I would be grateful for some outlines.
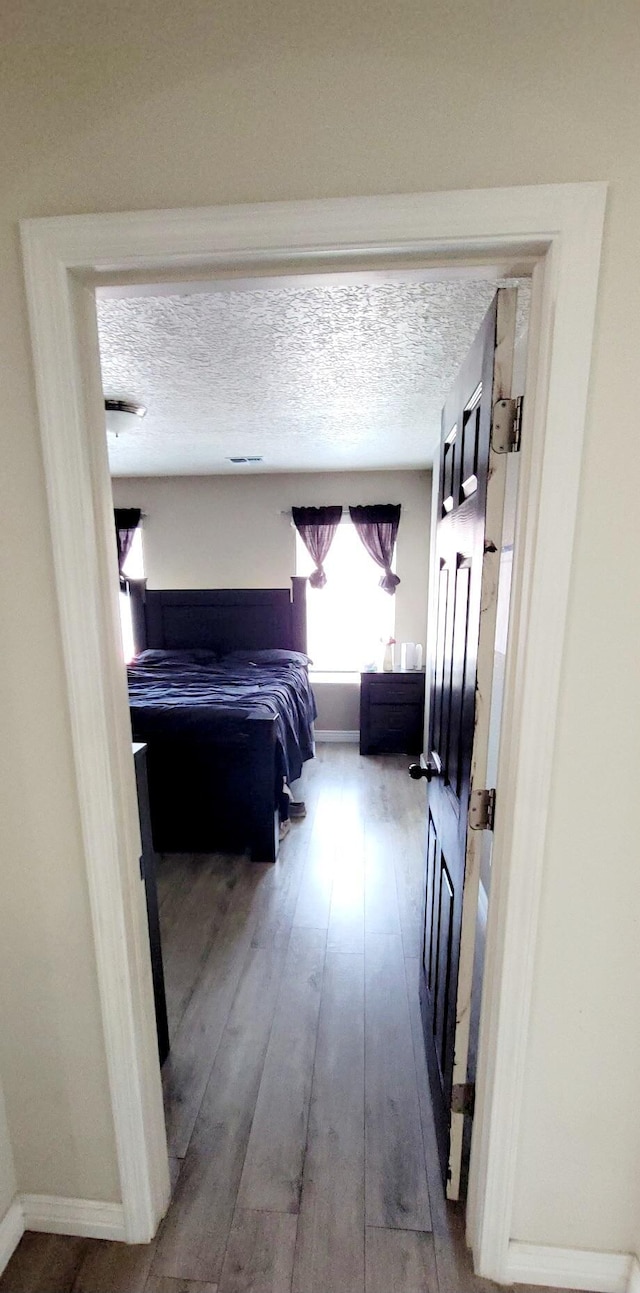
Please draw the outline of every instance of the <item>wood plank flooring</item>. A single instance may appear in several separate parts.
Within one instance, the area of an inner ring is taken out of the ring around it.
[[[473,1276],[460,1211],[445,1203],[439,1173],[418,1006],[418,961],[423,884],[425,788],[407,778],[408,759],[389,756],[361,758],[355,746],[320,745],[297,790],[307,803],[307,816],[293,824],[274,867],[236,857],[172,855],[161,860],[158,889],[173,1050],[162,1074],[174,1191],[169,1211],[153,1244],[139,1247],[50,1235],[26,1234],[0,1281],[0,1293],[476,1293],[498,1288]]]

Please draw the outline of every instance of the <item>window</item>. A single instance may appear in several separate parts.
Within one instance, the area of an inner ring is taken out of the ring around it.
[[[135,650],[130,600],[128,594],[120,589],[120,613],[124,659],[126,663],[132,660]],[[144,558],[142,538],[142,529],[140,525],[136,529],[131,547],[123,567],[123,573],[126,577],[134,579],[144,579]]]
[[[381,659],[384,643],[394,634],[395,599],[379,587],[381,571],[368,554],[350,521],[343,521],[339,526],[324,566],[328,580],[324,588],[317,590],[307,584],[307,612],[308,652],[315,672],[358,672]],[[296,574],[304,576],[310,575],[315,567],[300,537],[296,532]]]

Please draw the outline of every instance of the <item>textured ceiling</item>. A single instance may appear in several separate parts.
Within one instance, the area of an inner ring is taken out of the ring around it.
[[[105,396],[133,399],[147,405],[148,413],[129,433],[108,436],[110,467],[114,475],[163,475],[253,471],[296,471],[425,467],[438,440],[441,407],[496,288],[495,276],[491,281],[333,283],[240,290],[206,291],[98,299],[98,321]],[[264,463],[240,468],[225,460],[240,455],[263,455]],[[523,328],[530,297],[526,283],[520,294],[519,327]]]

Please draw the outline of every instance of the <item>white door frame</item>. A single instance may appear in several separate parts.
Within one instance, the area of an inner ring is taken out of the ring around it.
[[[156,1230],[170,1194],[143,895],[138,875],[139,842],[125,679],[120,658],[116,563],[93,288],[98,279],[138,270],[158,280],[179,272],[221,272],[231,267],[348,268],[359,257],[479,258],[534,253],[539,259],[535,271],[518,538],[504,718],[467,1229],[479,1273],[506,1281],[541,881],[591,356],[606,190],[605,184],[588,183],[169,211],[44,218],[24,221],[21,230],[63,649],[121,1186],[126,1239],[145,1243]]]

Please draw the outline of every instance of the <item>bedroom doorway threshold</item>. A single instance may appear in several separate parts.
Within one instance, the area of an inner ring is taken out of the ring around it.
[[[521,501],[519,507],[512,638],[508,663],[502,767],[509,767],[495,843],[467,1227],[477,1272],[501,1281],[509,1280],[516,1144],[522,1096],[545,833],[593,335],[606,186],[590,183],[181,210],[46,218],[22,222],[21,233],[78,793],[122,1196],[122,1239],[143,1244],[153,1237],[169,1200],[169,1177],[142,894],[138,876],[139,838],[115,580],[112,505],[105,441],[94,288],[134,277],[153,282],[233,274],[260,275],[408,265],[534,264]]]

